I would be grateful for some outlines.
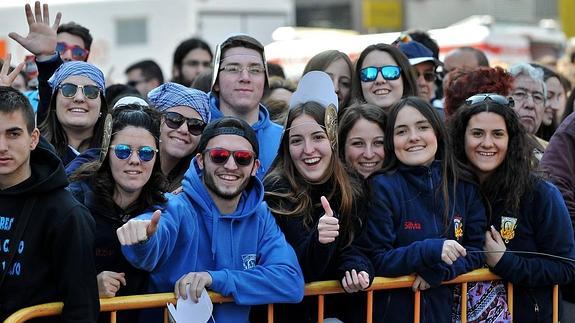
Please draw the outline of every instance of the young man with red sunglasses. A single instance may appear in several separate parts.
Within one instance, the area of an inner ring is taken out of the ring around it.
[[[287,243],[263,199],[264,190],[261,182],[255,175],[259,165],[259,147],[255,132],[245,121],[232,117],[225,117],[209,124],[203,132],[199,145],[199,150],[184,178],[182,193],[170,196],[164,210],[140,216],[135,220],[131,220],[116,231],[124,254],[132,265],[150,271],[150,292],[167,292],[175,290],[176,296],[185,298],[190,297],[196,303],[204,288],[235,298],[233,303],[214,304],[213,318],[217,322],[248,322],[250,305],[276,303],[299,302],[303,298],[304,284],[302,273],[292,247]],[[154,321],[149,315],[147,320]]]
[[[58,12],[52,25],[50,25],[49,9],[48,4],[44,4],[42,9],[40,2],[36,1],[34,7],[34,12],[29,4],[25,4],[25,12],[29,30],[29,34],[25,37],[13,32],[8,35],[36,56],[36,63],[38,70],[38,88],[39,100],[37,110],[37,120],[39,125],[44,120],[47,114],[52,91],[48,83],[48,79],[52,76],[59,66],[68,61],[87,61],[93,39],[88,29],[74,22],[70,22],[60,26],[61,14]],[[35,97],[33,94],[28,97]]]

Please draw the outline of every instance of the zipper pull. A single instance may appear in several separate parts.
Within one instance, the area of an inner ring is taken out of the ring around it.
[[[534,309],[536,313],[539,313],[540,310],[538,305],[536,302],[534,305]]]

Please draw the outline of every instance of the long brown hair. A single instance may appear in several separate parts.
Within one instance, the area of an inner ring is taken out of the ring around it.
[[[325,108],[317,102],[307,102],[290,110],[287,119],[277,156],[264,179],[265,193],[265,198],[278,200],[277,205],[270,205],[271,212],[278,216],[299,217],[304,217],[304,225],[309,228],[314,221],[314,210],[320,201],[312,201],[310,193],[314,185],[319,184],[307,182],[296,169],[289,151],[289,130],[294,119],[302,115],[311,116],[320,126],[325,127]],[[334,210],[339,216],[341,225],[342,239],[347,244],[352,242],[354,235],[353,219],[357,214],[356,203],[363,194],[362,185],[356,185],[350,177],[345,166],[338,157],[337,151],[333,151],[328,169],[324,177],[329,188],[325,193],[327,199],[340,199],[339,210]],[[283,182],[289,186],[287,190],[281,191],[271,191],[267,189]]]
[[[490,100],[485,101],[471,105],[463,105],[450,119],[448,124],[453,153],[458,163],[466,165],[473,169],[473,165],[469,160],[465,151],[465,135],[470,119],[477,114],[484,112],[494,113],[503,118],[509,138],[507,152],[504,160],[483,183],[479,183],[479,177],[474,178],[486,203],[490,218],[492,205],[502,201],[504,210],[513,213],[518,214],[522,198],[533,190],[537,176],[534,172],[535,158],[529,138],[516,113],[509,107]]]
[[[464,179],[469,182],[471,174],[468,170],[460,167],[457,163],[451,151],[450,139],[445,125],[440,118],[439,114],[429,103],[418,97],[408,97],[402,99],[391,107],[388,116],[388,121],[385,132],[384,142],[385,158],[381,172],[386,173],[394,173],[402,163],[395,154],[394,135],[395,122],[400,111],[407,106],[413,107],[422,114],[425,119],[429,122],[434,131],[437,141],[437,150],[435,156],[435,160],[441,161],[441,189],[445,205],[443,217],[445,227],[448,228],[450,219],[450,207],[449,188],[450,184],[454,195],[459,180]]]

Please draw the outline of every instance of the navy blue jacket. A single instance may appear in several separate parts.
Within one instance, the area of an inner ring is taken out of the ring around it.
[[[493,204],[493,214],[492,225],[500,232],[502,225],[508,228],[513,228],[504,217],[511,217],[516,220],[516,225],[506,242],[507,250],[531,251],[545,253],[575,259],[575,246],[573,230],[568,212],[560,192],[554,185],[543,180],[537,180],[532,192],[526,194],[522,199],[518,214],[512,214],[502,211],[502,205]],[[500,260],[492,270],[496,274],[514,284],[514,322],[552,322],[552,285],[569,283],[575,281],[575,263],[549,257],[525,254],[504,253]]]
[[[452,265],[445,264],[441,259],[441,252],[445,239],[457,240],[467,251],[481,250],[484,242],[484,233],[487,223],[483,203],[474,185],[460,181],[454,191],[449,193],[449,218],[446,224],[444,218],[445,203],[441,188],[441,163],[435,160],[430,167],[415,167],[401,166],[392,174],[378,174],[371,178],[371,197],[368,212],[368,234],[362,242],[374,265],[377,276],[393,277],[417,273],[431,285],[431,289],[421,292],[421,312],[422,322],[449,322],[453,300],[452,287],[439,285],[443,282],[482,266],[484,257],[479,253],[469,253],[466,257],[460,258]],[[410,288],[377,293],[374,315],[375,322],[413,322],[413,293]]]

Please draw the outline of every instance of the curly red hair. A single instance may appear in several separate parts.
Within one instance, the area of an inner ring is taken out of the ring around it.
[[[468,97],[481,93],[496,93],[507,97],[511,91],[514,80],[513,76],[501,67],[480,67],[472,70],[466,70],[456,69],[448,74],[444,89],[444,110],[447,119],[465,102]]]

